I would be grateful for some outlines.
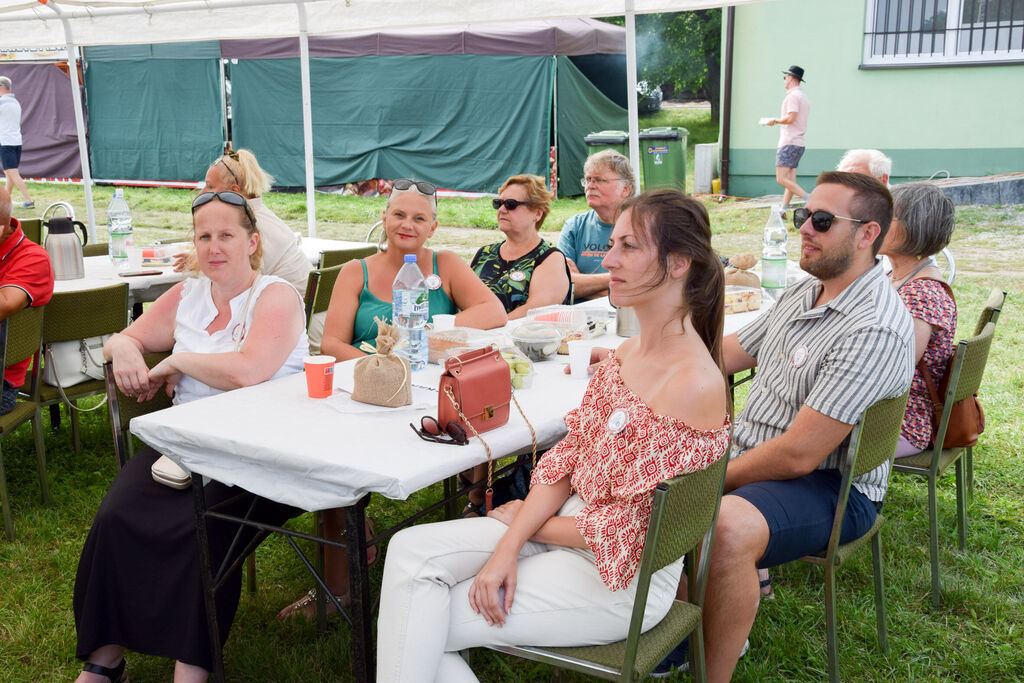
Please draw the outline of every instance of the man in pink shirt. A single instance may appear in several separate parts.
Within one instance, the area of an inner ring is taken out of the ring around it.
[[[784,216],[794,195],[806,199],[807,193],[797,182],[797,167],[806,147],[804,136],[806,131],[810,105],[808,100],[801,87],[805,70],[795,65],[784,71],[784,82],[787,93],[782,103],[781,117],[768,120],[767,125],[772,126],[777,124],[781,126],[776,161],[776,180],[784,188],[783,199],[783,208]]]

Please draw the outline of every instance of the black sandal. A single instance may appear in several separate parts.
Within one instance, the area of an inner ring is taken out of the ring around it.
[[[86,662],[83,667],[83,671],[89,673],[105,677],[112,683],[129,683],[126,667],[126,661],[123,657],[120,663],[117,667],[112,668],[106,667],[89,662]]]

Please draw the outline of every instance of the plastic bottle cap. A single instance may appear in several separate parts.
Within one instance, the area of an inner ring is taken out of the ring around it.
[[[406,254],[404,257],[404,262],[407,263],[416,263],[417,261],[417,256],[414,254]]]

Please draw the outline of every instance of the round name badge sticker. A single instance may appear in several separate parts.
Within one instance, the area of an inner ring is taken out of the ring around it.
[[[241,323],[235,325],[232,329],[231,338],[233,342],[239,342],[244,340],[247,330],[245,324]]]
[[[803,366],[809,357],[809,352],[806,346],[802,345],[796,349],[792,357],[792,363],[794,367],[798,368]]]
[[[619,408],[612,412],[607,421],[607,427],[610,432],[617,433],[624,429],[628,423],[629,419],[628,412],[624,409]]]
[[[425,283],[428,289],[432,290],[436,290],[441,287],[442,282],[440,277],[436,273],[432,273],[425,278]]]
[[[521,282],[526,279],[526,275],[524,272],[517,270],[510,272],[509,277],[512,281]]]

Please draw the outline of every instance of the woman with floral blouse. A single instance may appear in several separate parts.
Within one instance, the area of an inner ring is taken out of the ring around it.
[[[660,481],[705,468],[724,455],[729,433],[726,384],[721,365],[724,287],[722,266],[712,250],[707,212],[701,204],[675,191],[657,191],[627,201],[615,225],[603,266],[609,271],[611,302],[635,308],[641,331],[599,363],[580,406],[565,417],[568,434],[538,462],[527,499],[511,501],[482,517],[417,526],[401,531],[391,540],[383,579],[378,630],[378,680],[476,680],[458,650],[492,644],[566,646],[601,644],[624,639],[630,619],[639,565],[652,505],[653,489]],[[653,575],[643,629],[650,629],[665,616],[676,593],[683,557]]]

